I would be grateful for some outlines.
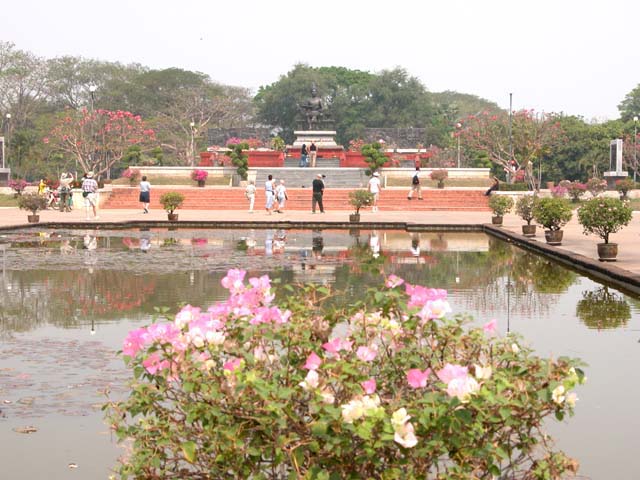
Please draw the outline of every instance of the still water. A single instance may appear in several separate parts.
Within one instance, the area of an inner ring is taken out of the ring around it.
[[[151,322],[155,307],[168,306],[173,312],[183,303],[205,307],[226,296],[219,282],[229,268],[244,268],[252,277],[266,273],[283,282],[328,283],[345,292],[343,301],[358,297],[361,290],[380,281],[366,266],[379,266],[413,283],[448,289],[453,313],[470,313],[481,323],[496,317],[501,333],[518,332],[543,356],[572,356],[587,361],[588,384],[578,389],[577,416],[562,423],[550,421],[547,428],[562,448],[581,463],[580,475],[594,479],[632,479],[640,476],[640,459],[635,451],[640,442],[640,384],[636,367],[640,362],[640,305],[639,301],[544,259],[480,233],[408,233],[403,231],[273,230],[154,230],[18,231],[0,233],[0,462],[3,479],[105,479],[121,453],[103,422],[100,408],[107,391],[113,398],[123,395],[128,373],[114,353],[130,329]],[[37,431],[22,434],[29,426]]]

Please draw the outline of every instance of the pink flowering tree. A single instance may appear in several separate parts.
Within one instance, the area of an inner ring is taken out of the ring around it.
[[[536,113],[532,110],[521,110],[513,113],[511,120],[511,137],[509,133],[509,117],[508,112],[495,113],[486,111],[476,115],[471,115],[461,121],[462,127],[454,132],[454,136],[459,136],[465,147],[486,153],[491,161],[506,170],[513,168],[517,171],[521,169],[532,178],[532,171],[527,173],[527,166],[541,159],[563,140],[563,133],[559,123],[553,114]],[[513,159],[510,154],[510,147],[513,147]],[[516,165],[509,165],[512,159]],[[533,178],[526,179],[531,182]]]
[[[267,276],[246,279],[246,271],[230,270],[221,283],[229,292],[229,298],[206,309],[186,305],[172,320],[133,330],[124,341],[122,353],[133,374],[128,397],[105,406],[115,435],[130,448],[119,468],[121,478],[310,478],[400,478],[405,479],[436,478],[560,478],[578,468],[576,463],[554,448],[542,427],[548,417],[562,419],[573,411],[577,395],[572,390],[585,380],[577,360],[538,358],[516,335],[500,336],[496,319],[479,326],[460,316],[452,316],[446,290],[408,284],[394,274],[387,277],[382,287],[364,293],[357,305],[336,307],[334,294],[326,287],[286,286],[276,295]]]
[[[94,111],[84,109],[77,111],[69,111],[60,117],[44,142],[61,151],[70,155],[84,171],[92,171],[99,177],[115,164],[120,161],[130,147],[134,145],[146,145],[154,139],[154,131],[146,127],[141,117],[125,111],[111,111],[99,109]]]

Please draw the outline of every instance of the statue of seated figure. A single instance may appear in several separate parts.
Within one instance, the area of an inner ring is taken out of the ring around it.
[[[316,130],[324,115],[322,101],[318,94],[315,84],[312,84],[311,97],[299,106],[306,119],[307,126],[309,130]]]

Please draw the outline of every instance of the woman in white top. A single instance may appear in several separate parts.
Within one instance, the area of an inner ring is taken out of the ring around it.
[[[373,194],[374,199],[373,201],[372,212],[378,212],[377,202],[378,204],[379,195],[381,187],[380,179],[380,175],[378,172],[374,172],[368,184],[368,188],[369,192]]]
[[[149,181],[148,183],[146,176],[142,176],[142,179],[139,185],[140,190],[139,199],[140,202],[143,203],[143,213],[147,215],[148,211],[150,200],[150,190],[151,186]]]
[[[249,201],[249,213],[253,213],[255,198],[256,190],[255,183],[252,179],[247,186],[245,190],[245,195],[246,197]]]
[[[278,206],[275,211],[278,213],[284,213],[285,202],[288,198],[285,185],[285,180],[281,179],[279,184],[276,188],[276,198],[278,202]]]

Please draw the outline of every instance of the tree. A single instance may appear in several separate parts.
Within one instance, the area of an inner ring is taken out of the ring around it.
[[[621,119],[626,122],[628,121],[632,121],[634,116],[638,116],[640,113],[640,84],[639,84],[630,92],[629,92],[618,106],[618,109],[621,115]]]
[[[91,112],[86,109],[78,111],[69,111],[59,118],[58,122],[50,132],[50,136],[44,139],[45,143],[51,144],[56,148],[72,156],[77,162],[80,167],[86,171],[93,171],[99,177],[122,159],[132,145],[147,143],[154,138],[154,131],[146,127],[140,116],[124,111],[111,111],[99,109]]]

